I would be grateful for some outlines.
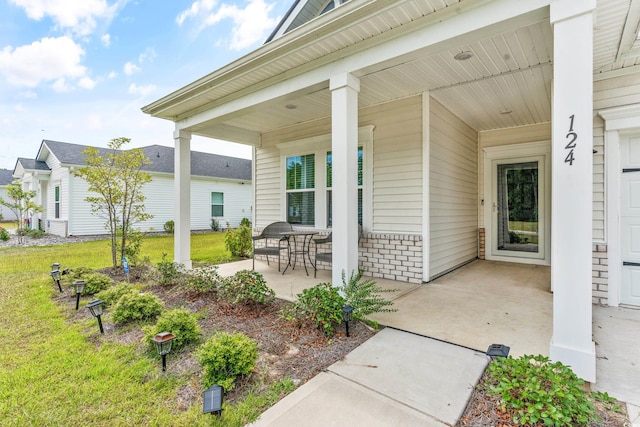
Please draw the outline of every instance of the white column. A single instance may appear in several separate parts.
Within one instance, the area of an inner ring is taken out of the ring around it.
[[[422,192],[423,196],[422,211],[423,209],[422,222],[422,249],[423,253],[422,260],[422,281],[427,283],[430,279],[430,238],[431,234],[430,219],[430,128],[430,97],[429,92],[423,92],[422,97],[422,158],[423,164],[422,168],[423,184]]]
[[[551,277],[553,290],[553,334],[550,347],[550,359],[570,365],[575,373],[586,381],[595,382],[595,346],[592,340],[592,221],[593,77],[593,21],[592,12],[596,5],[596,0],[556,0],[551,3],[550,20],[554,27],[554,44],[552,126],[552,237]]]
[[[175,262],[182,264],[188,269],[192,268],[192,263],[190,257],[190,199],[191,157],[190,148],[191,134],[183,130],[176,130],[174,133],[175,151],[174,164],[174,183],[175,211],[174,220],[175,224],[174,233],[174,258]]]
[[[334,286],[341,285],[343,270],[347,280],[353,272],[358,270],[358,224],[357,211],[358,207],[357,188],[357,178],[358,168],[357,161],[358,139],[358,93],[360,89],[359,79],[348,73],[333,76],[330,80],[330,88],[332,95],[332,233],[332,281]]]

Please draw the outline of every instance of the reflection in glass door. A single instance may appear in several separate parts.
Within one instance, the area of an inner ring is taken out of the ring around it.
[[[494,204],[494,211],[496,215],[497,223],[495,223],[497,232],[496,247],[498,254],[516,256],[533,256],[540,253],[540,231],[539,222],[540,204],[539,161],[529,161],[516,163],[498,163],[496,170],[496,198]],[[508,254],[513,252],[521,254]]]

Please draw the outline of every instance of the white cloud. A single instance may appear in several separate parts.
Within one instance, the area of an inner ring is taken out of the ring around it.
[[[112,71],[108,73],[107,78],[109,79],[113,79],[117,77],[118,75],[118,73],[114,71]]]
[[[90,90],[94,88],[96,84],[96,81],[88,77],[82,77],[78,82],[78,86],[84,89]]]
[[[16,104],[15,106],[15,110],[22,113],[27,111],[27,108],[22,104]]]
[[[56,26],[62,29],[70,29],[75,33],[81,35],[87,35],[92,33],[96,27],[99,20],[111,20],[118,6],[117,2],[111,5],[105,0],[9,0],[15,5],[24,9],[29,18],[39,21],[46,17],[50,17],[54,22]]]
[[[141,64],[145,62],[153,62],[153,61],[157,56],[157,55],[156,51],[152,48],[147,48],[144,52],[140,54],[138,60],[139,64]]]
[[[53,87],[54,91],[62,93],[70,91],[70,87],[69,87],[65,78],[58,78],[54,83],[52,87]]]
[[[111,37],[109,33],[105,34],[100,37],[101,41],[105,47],[109,47],[111,42]]]
[[[85,51],[69,37],[64,36],[56,38],[44,38],[31,44],[14,48],[10,46],[5,47],[0,53],[0,74],[4,75],[9,83],[16,86],[35,87],[42,82],[55,81],[66,78],[77,79],[84,77],[87,69],[80,63]],[[56,82],[57,87],[61,86]]]
[[[127,75],[131,75],[142,70],[142,69],[135,64],[131,62],[126,62],[123,68],[125,74]]]
[[[26,90],[26,91],[20,93],[20,95],[22,98],[31,99],[35,99],[38,97],[36,92],[30,90]]]
[[[141,86],[139,86],[135,84],[130,84],[128,92],[131,94],[143,96],[145,96],[155,91],[156,90],[156,86],[152,84],[145,85]]]
[[[270,18],[269,14],[274,7],[274,3],[267,3],[263,0],[249,0],[247,5],[241,9],[237,5],[224,3],[220,5],[214,0],[199,0],[192,3],[191,7],[178,15],[176,21],[180,26],[188,19],[199,21],[201,28],[215,25],[226,19],[230,19],[234,22],[229,43],[229,49],[240,50],[247,48],[264,39],[268,33],[278,22],[278,17]]]

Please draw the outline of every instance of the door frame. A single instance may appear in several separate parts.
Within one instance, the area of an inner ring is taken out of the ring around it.
[[[490,260],[542,265],[550,265],[551,243],[551,140],[516,144],[483,148],[484,154],[484,191],[482,204],[484,208],[485,246],[485,259]],[[493,249],[495,242],[492,207],[494,200],[494,191],[493,166],[496,161],[525,161],[536,157],[541,163],[539,170],[539,179],[543,180],[542,184],[544,195],[540,200],[540,213],[543,218],[543,244],[540,248],[543,257],[536,258],[521,256],[502,256],[493,254]]]

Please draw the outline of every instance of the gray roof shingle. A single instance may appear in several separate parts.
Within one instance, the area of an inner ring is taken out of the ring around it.
[[[191,151],[191,175],[228,179],[251,180],[251,160],[214,154]],[[174,148],[157,145],[146,146],[141,149],[150,160],[151,164],[144,167],[145,171],[174,174]],[[72,165],[84,165],[86,156],[83,152],[88,146],[48,140],[42,141],[61,163]],[[102,155],[106,155],[111,149],[96,147]]]
[[[20,163],[25,170],[31,170],[50,171],[50,169],[45,162],[36,160],[37,159],[18,158],[16,163]]]
[[[10,184],[14,181],[13,175],[13,171],[6,169],[0,169],[0,186],[4,186]]]

